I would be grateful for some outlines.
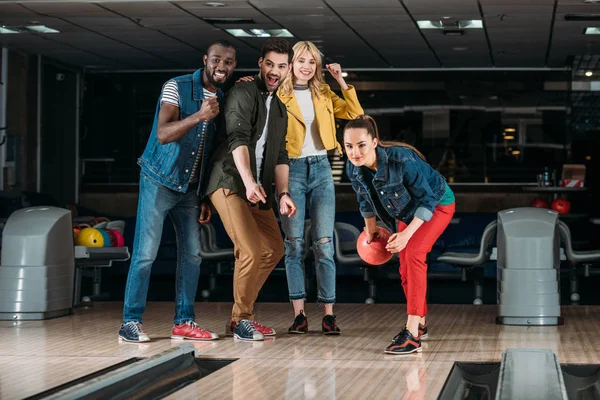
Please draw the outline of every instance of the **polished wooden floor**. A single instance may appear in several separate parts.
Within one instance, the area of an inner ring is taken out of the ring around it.
[[[405,356],[386,355],[382,351],[403,324],[404,304],[338,304],[335,309],[343,335],[336,337],[325,337],[320,334],[320,311],[314,303],[307,306],[310,333],[306,335],[288,335],[286,331],[293,318],[292,305],[285,303],[261,303],[256,308],[258,321],[278,329],[277,337],[261,342],[242,342],[227,338],[211,342],[192,342],[199,357],[234,358],[238,360],[172,395],[171,399],[404,399],[436,399],[454,361],[499,361],[503,351],[509,348],[527,347],[546,348],[558,353],[561,363],[600,363],[600,306],[563,306],[565,325],[560,327],[520,327],[495,325],[496,305],[431,305],[429,319],[430,338],[424,342],[422,353]],[[147,357],[182,343],[170,340],[174,303],[149,303],[144,320],[145,329],[153,341],[144,345],[118,342],[117,335],[123,303],[97,303],[93,309],[76,309],[73,315],[50,320],[22,322],[0,321],[0,399],[18,399],[27,397],[133,357]],[[196,314],[201,325],[222,335],[230,312],[230,303],[196,303]]]

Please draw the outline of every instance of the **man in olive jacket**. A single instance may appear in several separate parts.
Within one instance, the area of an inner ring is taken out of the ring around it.
[[[285,107],[278,98],[276,91],[290,70],[293,51],[289,42],[279,38],[273,38],[264,43],[259,61],[260,73],[252,82],[243,82],[235,85],[228,94],[225,106],[226,132],[219,135],[223,140],[213,156],[211,171],[205,191],[218,213],[229,236],[234,244],[235,261],[234,284],[234,302],[231,321],[227,323],[226,332],[241,340],[263,340],[265,335],[275,335],[275,330],[260,324],[254,320],[253,308],[260,289],[273,269],[284,255],[283,239],[272,206],[274,202],[272,186],[274,181],[280,204],[280,214],[292,216],[297,209],[288,192],[289,169],[285,138],[287,127],[287,115]]]

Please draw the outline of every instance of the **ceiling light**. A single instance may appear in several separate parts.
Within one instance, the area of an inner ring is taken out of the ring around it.
[[[27,26],[0,26],[0,34],[4,34],[25,33],[29,32],[44,33],[59,33],[59,31],[42,25],[31,25]]]
[[[430,20],[422,20],[417,22],[420,29],[444,29],[448,28],[453,29],[479,29],[483,28],[483,24],[482,20],[468,20],[454,21]]]
[[[504,138],[504,140],[513,140],[516,138],[512,135],[505,135]]]
[[[225,7],[226,5],[225,3],[217,2],[206,2],[205,5],[211,7]]]
[[[593,158],[590,156],[586,156],[585,159],[589,161]]]
[[[257,37],[271,37],[270,33],[267,32],[263,29],[250,29],[250,32],[253,34]]]
[[[504,132],[508,133],[512,133],[516,132],[516,129],[514,128],[506,128],[505,127]]]
[[[512,155],[519,155],[520,153],[520,151],[518,150],[513,150],[512,153]]]
[[[347,72],[343,72],[342,71],[341,76],[345,78],[346,76],[347,78],[348,74]]]
[[[284,29],[256,29],[226,29],[227,32],[236,37],[294,37],[288,30]]]
[[[42,25],[35,25],[31,26],[26,26],[25,28],[28,30],[40,33],[59,33],[59,31]]]
[[[0,34],[10,34],[21,33],[17,30],[15,30],[9,29],[3,26],[0,26]]]
[[[586,71],[585,74],[585,76],[590,77],[594,74],[593,73],[592,71]]]

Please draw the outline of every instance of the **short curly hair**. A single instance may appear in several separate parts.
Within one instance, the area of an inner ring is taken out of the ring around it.
[[[266,54],[270,52],[274,52],[280,54],[288,54],[288,63],[291,63],[294,53],[292,47],[289,41],[281,38],[269,38],[263,45],[261,51],[261,58],[265,58]]]

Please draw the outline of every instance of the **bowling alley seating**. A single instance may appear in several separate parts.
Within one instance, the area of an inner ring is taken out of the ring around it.
[[[579,288],[579,275],[581,274],[585,277],[589,277],[592,263],[600,261],[600,250],[577,251],[573,250],[571,231],[565,222],[559,220],[559,232],[561,240],[561,245],[564,249],[566,257],[571,266],[570,271],[570,281],[571,301],[576,302],[580,301]],[[579,271],[577,267],[579,265],[583,265],[583,271]]]
[[[335,257],[337,265],[342,267],[359,266],[363,269],[363,280],[368,283],[369,296],[365,302],[369,304],[374,303],[376,295],[376,284],[375,279],[377,275],[378,269],[383,267],[371,266],[362,260],[358,254],[356,248],[356,244],[361,231],[355,226],[351,224],[343,222],[336,222],[334,226],[334,239]],[[396,255],[385,265],[392,264],[398,265],[398,260]]]
[[[207,268],[209,269],[209,291],[215,290],[216,284],[216,277],[222,274],[224,268],[227,264],[231,265],[234,261],[234,248],[220,248],[217,243],[217,236],[215,227],[211,224],[206,225],[200,225],[200,253],[202,260],[202,269]],[[211,292],[202,294],[208,297]]]
[[[461,269],[461,279],[467,282],[467,274],[469,271],[474,275],[475,297],[473,303],[477,305],[483,304],[483,269],[474,269],[474,267],[485,263],[490,260],[491,251],[490,247],[496,231],[497,221],[492,221],[485,227],[481,239],[478,253],[464,252],[446,252],[441,254],[436,261],[449,264]]]

